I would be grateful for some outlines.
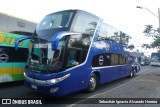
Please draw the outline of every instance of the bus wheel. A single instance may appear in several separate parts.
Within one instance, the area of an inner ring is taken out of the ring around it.
[[[92,74],[90,78],[88,87],[87,92],[92,92],[96,89],[97,83],[97,79],[95,74]]]
[[[134,77],[135,73],[135,70],[132,70],[130,73],[129,77],[131,78]]]

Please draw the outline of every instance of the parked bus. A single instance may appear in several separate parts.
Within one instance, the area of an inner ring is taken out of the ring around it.
[[[150,65],[155,66],[160,66],[160,53],[152,53],[151,56],[151,60]]]
[[[141,53],[141,65],[149,65],[150,63],[150,58],[148,57],[143,53]]]
[[[114,80],[129,76],[133,78],[134,74],[131,68],[132,64],[132,60],[129,56],[128,48],[127,45],[129,41],[129,36],[121,31],[116,29],[108,24],[103,20],[96,16],[90,13],[80,10],[67,10],[53,13],[46,16],[38,25],[32,37],[28,38],[24,37],[16,41],[16,50],[18,47],[18,42],[27,39],[31,39],[31,45],[29,55],[25,69],[24,78],[25,76],[25,85],[30,88],[36,91],[50,95],[55,96],[62,96],[78,91],[82,90],[86,90],[90,92],[94,91],[99,84],[103,84]]]
[[[14,45],[16,39],[19,38],[24,37],[21,35],[32,35],[35,28],[36,27],[36,23],[35,23],[25,20],[7,15],[7,14],[0,13],[0,83],[15,81],[23,80],[24,78],[23,74],[24,72],[24,68],[26,64],[27,61],[28,51],[29,53],[28,48],[29,42],[28,40],[24,41],[19,44],[20,49],[17,51],[15,50]]]

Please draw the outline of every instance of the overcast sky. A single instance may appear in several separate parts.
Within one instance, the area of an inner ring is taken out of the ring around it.
[[[131,36],[132,36],[133,40],[132,41],[136,46],[140,46],[143,43],[147,43],[151,41],[150,38],[144,37],[143,31],[145,27],[145,25],[149,24],[154,25],[155,28],[159,27],[158,22],[158,18],[153,15],[146,10],[144,9],[137,9],[136,6],[140,6],[148,8],[150,10],[157,15],[158,15],[158,8],[160,8],[160,0],[0,0],[0,12],[2,12],[8,14],[25,19],[38,23],[45,15],[57,11],[69,9],[78,9],[85,10],[103,18],[107,22],[113,26],[125,32]]]

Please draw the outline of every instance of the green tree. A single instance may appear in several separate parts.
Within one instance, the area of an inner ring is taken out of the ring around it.
[[[151,35],[151,34],[153,30],[153,25],[146,25],[146,27],[144,31],[142,32],[145,33],[147,35]]]
[[[160,47],[160,39],[159,30],[158,29],[154,29],[153,26],[154,25],[146,25],[146,26],[143,32],[145,35],[146,36],[147,36],[151,37],[149,36],[153,37],[153,42],[149,44],[144,44],[141,46],[147,49],[148,47],[149,49],[152,48],[157,48],[159,51]]]

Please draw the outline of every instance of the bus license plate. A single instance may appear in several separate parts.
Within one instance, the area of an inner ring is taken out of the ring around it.
[[[33,89],[37,89],[37,86],[32,84],[31,86]]]

